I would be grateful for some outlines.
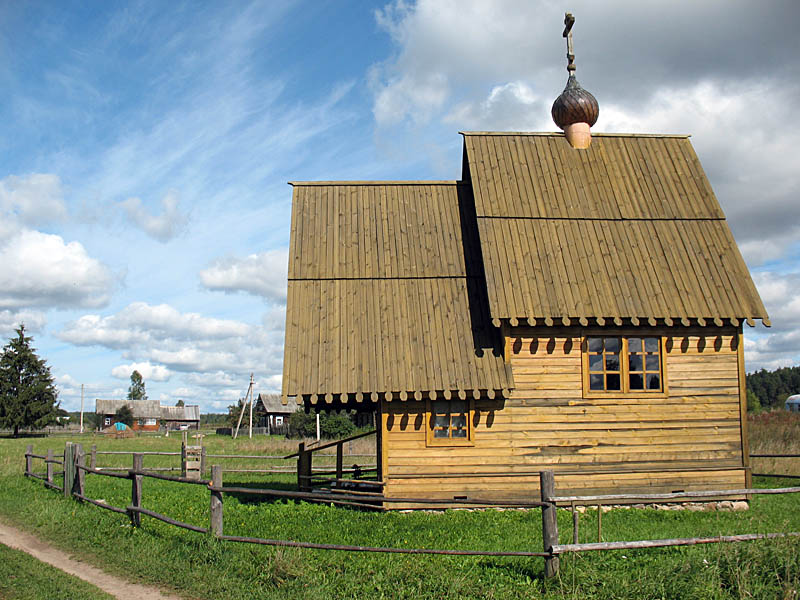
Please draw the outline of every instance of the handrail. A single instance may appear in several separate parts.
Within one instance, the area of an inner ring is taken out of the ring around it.
[[[336,440],[311,448],[306,448],[305,452],[310,453],[316,452],[320,450],[355,440],[370,435],[375,434],[377,430],[372,430],[367,432],[362,433],[346,438],[340,440]],[[287,459],[299,456],[299,451],[284,457],[282,458]]]

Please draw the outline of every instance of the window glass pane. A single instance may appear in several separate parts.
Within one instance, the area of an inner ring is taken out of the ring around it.
[[[657,352],[659,349],[658,338],[645,338],[645,350],[648,352]]]
[[[620,338],[604,338],[605,350],[608,352],[619,353],[620,349]]]
[[[467,423],[466,415],[462,414],[458,415],[453,415],[451,421],[451,426],[458,428],[465,428]]]
[[[629,357],[629,370],[634,371],[642,371],[642,355],[638,354],[630,354]]]
[[[648,371],[659,371],[659,355],[646,355],[646,367]]]
[[[607,374],[607,381],[606,390],[620,390],[620,374]]]
[[[619,371],[620,363],[619,359],[619,355],[615,354],[606,354],[605,357],[605,365],[607,371]]]
[[[434,426],[438,428],[448,428],[450,425],[450,420],[448,415],[435,415],[434,420]]]
[[[590,374],[590,390],[604,390],[603,379],[603,374]]]
[[[629,386],[631,390],[644,390],[644,379],[641,373],[629,374]]]
[[[642,352],[642,338],[628,338],[628,348],[630,352]]]
[[[449,430],[445,429],[435,429],[434,432],[434,437],[437,438],[446,438],[450,436],[448,436]]]
[[[603,360],[602,355],[589,355],[589,367],[590,371],[603,371]]]
[[[661,390],[660,375],[656,374],[647,374],[647,390]]]
[[[588,350],[591,352],[602,352],[603,347],[602,338],[590,337],[588,340]]]
[[[452,437],[455,438],[466,438],[466,429],[456,429],[452,431]]]

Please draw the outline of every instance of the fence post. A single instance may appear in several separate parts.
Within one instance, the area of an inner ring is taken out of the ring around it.
[[[540,481],[541,501],[548,504],[542,507],[542,534],[544,551],[550,553],[549,557],[545,558],[545,577],[552,577],[557,575],[559,570],[559,557],[552,554],[553,546],[558,544],[557,511],[556,506],[552,499],[555,495],[554,475],[552,470],[545,470],[540,472]]]
[[[210,526],[212,534],[217,537],[223,536],[223,496],[222,492],[212,490],[210,494]],[[222,469],[220,465],[212,465],[211,470],[211,485],[215,487],[222,487]]]
[[[186,454],[186,436],[184,431],[184,438],[181,444],[181,477],[186,477],[186,459],[187,461]]]
[[[72,492],[72,488],[74,484],[74,473],[75,469],[74,464],[74,447],[72,442],[66,442],[65,447],[63,463],[64,480],[63,481],[63,493],[65,497],[70,497]]]
[[[96,469],[96,465],[97,447],[94,443],[91,447],[90,467],[93,469]]]
[[[299,443],[297,466],[298,486],[299,491],[309,491],[311,488],[311,482],[310,477],[311,475],[312,453],[306,450],[304,441]]]
[[[200,479],[202,479],[204,475],[206,467],[206,448],[204,445],[201,449],[200,462]]]
[[[46,469],[46,480],[49,484],[53,484],[53,465],[52,461],[54,457],[54,453],[52,448],[47,450]]]
[[[131,474],[132,485],[131,498],[131,502],[132,508],[141,508],[142,490],[142,476],[133,473],[140,472],[143,468],[143,455],[140,453],[133,453],[133,470]],[[130,510],[130,516],[132,527],[139,527],[141,524],[141,514],[134,510]]]
[[[75,474],[73,483],[72,492],[84,497],[85,472],[79,468],[85,466],[85,456],[83,450],[82,444],[75,444]]]
[[[26,446],[25,461],[25,475],[28,476],[32,471],[32,457],[29,455],[33,454],[33,446],[34,445],[30,444]]]
[[[343,479],[343,443],[340,442],[336,447],[336,479]]]

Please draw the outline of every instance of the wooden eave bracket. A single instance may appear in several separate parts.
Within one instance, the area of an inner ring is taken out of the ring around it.
[[[480,389],[476,388],[403,391],[383,392],[367,392],[340,394],[325,393],[311,394],[305,394],[296,396],[299,405],[303,400],[307,400],[313,405],[334,405],[349,404],[353,402],[359,403],[358,396],[362,398],[361,402],[365,401],[375,403],[381,400],[400,402],[431,400],[443,399],[447,400],[454,399],[478,399],[485,397],[498,399],[510,397],[513,387],[505,388]]]

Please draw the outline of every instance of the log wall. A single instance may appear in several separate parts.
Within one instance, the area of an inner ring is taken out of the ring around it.
[[[415,497],[532,498],[538,494],[538,469],[555,469],[557,495],[578,495],[620,493],[644,493],[741,488],[746,486],[746,451],[743,447],[743,375],[741,332],[734,328],[698,328],[658,329],[649,327],[643,330],[603,330],[603,335],[664,335],[664,394],[643,393],[589,398],[584,392],[581,345],[583,336],[600,332],[577,328],[516,328],[507,332],[506,357],[512,368],[515,387],[509,399],[475,399],[471,423],[472,446],[464,447],[426,447],[426,402],[384,402],[382,406],[383,448],[383,472],[387,495]]]

